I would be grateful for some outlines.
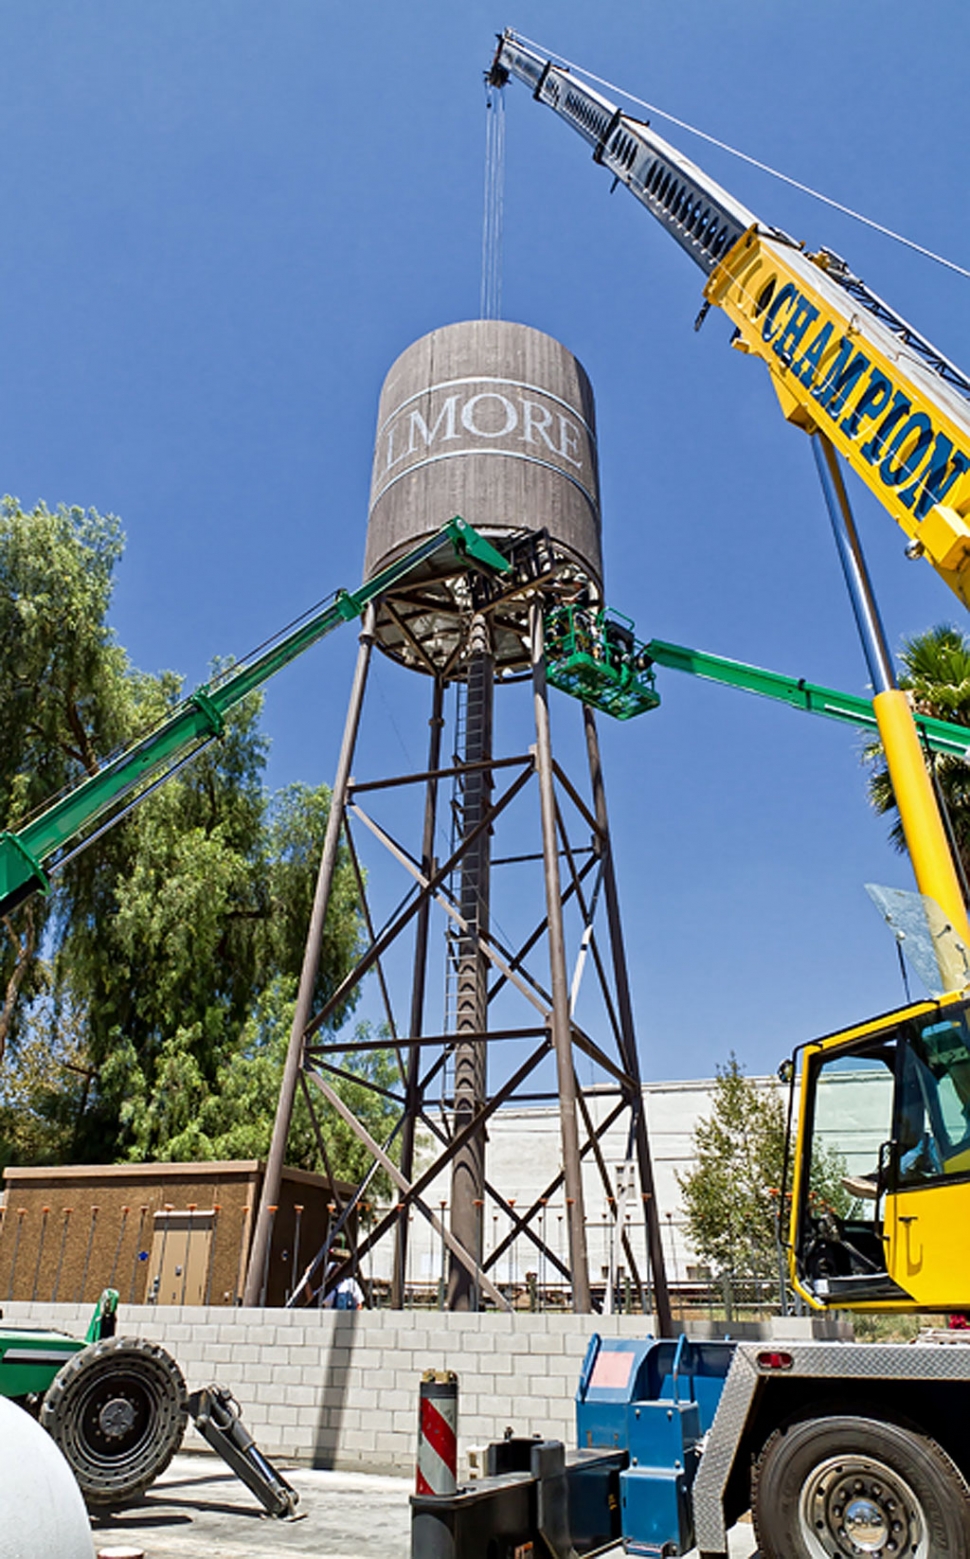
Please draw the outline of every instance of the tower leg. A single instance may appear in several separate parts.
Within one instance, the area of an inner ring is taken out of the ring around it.
[[[590,1313],[591,1306],[577,1110],[563,920],[549,714],[545,664],[543,615],[541,601],[535,601],[530,608],[530,636],[536,731],[536,764],[540,798],[552,1000],[551,1029],[556,1058],[573,1307],[575,1313]]]
[[[479,933],[489,929],[490,838],[486,828],[464,854],[461,865],[460,912],[465,926],[459,944],[454,1091],[454,1133],[459,1133],[486,1103],[486,1049],[488,974],[489,966],[479,944]],[[481,1262],[485,1179],[485,1134],[482,1126],[455,1155],[452,1168],[451,1229],[478,1266]],[[467,684],[465,763],[479,764],[491,757],[494,671],[487,621],[479,616],[472,625]],[[463,778],[462,833],[466,839],[481,821],[490,804],[492,781],[488,768],[474,768]],[[450,1310],[477,1310],[479,1301],[469,1271],[452,1256],[449,1273],[447,1304]]]
[[[242,1304],[253,1307],[259,1303],[262,1274],[268,1252],[272,1221],[271,1209],[278,1205],[284,1159],[297,1083],[303,1058],[305,1032],[311,1016],[313,993],[320,965],[325,922],[336,864],[347,790],[374,639],[374,605],[370,605],[365,615],[340,754],[332,794],[313,906],[280,1093],[247,1270]]]
[[[589,706],[583,705],[584,721],[595,815],[604,839],[603,884],[625,1070],[636,1086],[637,1097],[631,1101],[634,1138],[658,1328],[661,1337],[674,1336],[645,1113],[624,943],[599,745],[594,714]]]
[[[419,911],[416,926],[409,1034],[412,1040],[421,1036],[423,1030],[430,908],[430,901],[426,900]],[[401,1170],[407,1182],[413,1178],[415,1128],[419,1105],[418,1090],[421,1048],[413,1043],[409,1048],[405,1089],[405,1119],[402,1129]],[[394,1309],[403,1308],[407,1266],[408,1210],[403,1208],[399,1217],[395,1237],[395,1248],[391,1290],[391,1304]],[[422,873],[429,879],[433,872],[434,840],[437,817],[437,778],[430,778],[426,786],[422,849]],[[428,773],[434,775],[440,764],[444,685],[437,677],[434,684],[429,744]]]

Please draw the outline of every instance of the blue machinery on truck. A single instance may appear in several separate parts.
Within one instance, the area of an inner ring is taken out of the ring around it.
[[[923,1346],[832,1342],[750,1342],[600,1338],[592,1336],[576,1392],[577,1449],[567,1452],[560,1441],[512,1436],[488,1446],[485,1477],[447,1496],[412,1495],[412,1559],[584,1559],[622,1542],[626,1552],[649,1559],[672,1559],[697,1547],[702,1559],[727,1559],[729,1528],[751,1507],[761,1559],[904,1559],[964,1559],[968,1551],[965,1421],[970,1395],[970,1346],[940,1343]],[[918,1432],[929,1422],[936,1426],[935,1442]]]

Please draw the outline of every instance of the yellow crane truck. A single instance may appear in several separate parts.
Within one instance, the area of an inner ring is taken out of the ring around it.
[[[858,542],[838,454],[872,490],[906,534],[909,555],[924,557],[964,604],[970,603],[970,380],[826,249],[812,253],[763,222],[648,126],[603,97],[577,72],[509,30],[501,35],[488,78],[496,89],[515,77],[581,135],[603,167],[644,205],[705,273],[704,299],[732,319],[736,349],[765,363],[787,420],[810,436],[875,691],[874,708],[920,893],[908,936],[928,951],[931,998],[797,1048],[786,1068],[791,1084],[783,1241],[792,1284],[811,1311],[970,1311],[970,1038],[966,908],[905,695],[899,690]],[[562,1559],[599,1552],[621,1539],[627,1552],[660,1558],[698,1548],[702,1559],[726,1559],[730,1526],[751,1507],[762,1559],[970,1559],[970,1357],[969,1332],[932,1330],[916,1345],[799,1339],[796,1326],[767,1344],[592,1337],[577,1389],[577,1450],[567,1454],[557,1442],[509,1439],[489,1449],[488,1478],[447,1500],[413,1499],[413,1559],[530,1559],[538,1549]],[[816,1165],[864,1117],[872,1159],[847,1178],[841,1212],[827,1201]]]

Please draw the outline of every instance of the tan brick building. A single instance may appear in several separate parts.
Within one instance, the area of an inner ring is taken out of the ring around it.
[[[93,1303],[104,1286],[116,1287],[124,1304],[232,1305],[239,1303],[265,1165],[260,1160],[198,1163],[163,1163],[6,1169],[4,1177],[4,1204],[0,1235],[0,1300]],[[321,1175],[285,1168],[265,1276],[266,1305],[283,1306],[307,1264],[327,1240],[335,1199],[329,1182]],[[337,1183],[338,1196],[345,1199],[351,1188]]]

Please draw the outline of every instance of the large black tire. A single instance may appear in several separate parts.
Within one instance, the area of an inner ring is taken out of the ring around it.
[[[956,1465],[934,1440],[894,1423],[865,1417],[836,1416],[800,1421],[775,1432],[767,1442],[753,1472],[752,1497],[754,1521],[761,1559],[857,1559],[861,1553],[877,1559],[970,1559],[970,1489]]]
[[[89,1506],[120,1505],[140,1495],[165,1469],[181,1443],[187,1420],[186,1386],[179,1367],[164,1349],[141,1338],[113,1337],[98,1342],[77,1353],[61,1368],[45,1395],[39,1418],[65,1455]]]

